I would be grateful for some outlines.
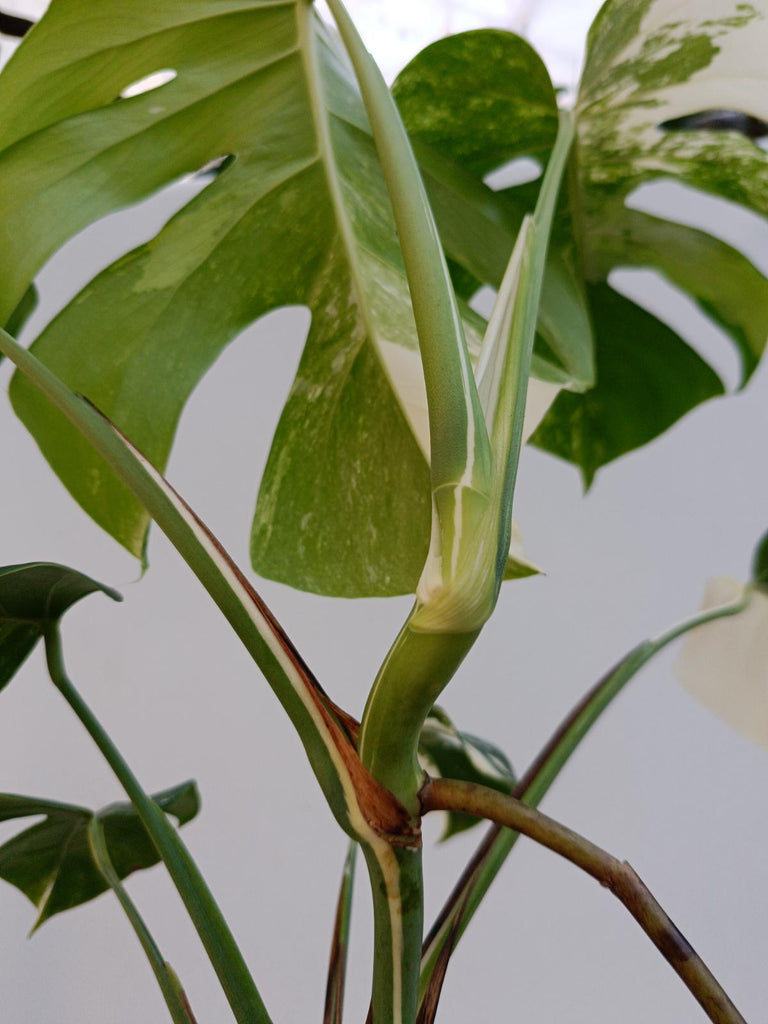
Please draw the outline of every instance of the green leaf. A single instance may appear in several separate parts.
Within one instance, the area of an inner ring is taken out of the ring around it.
[[[445,712],[434,706],[424,725],[419,742],[419,754],[433,773],[442,778],[455,779],[482,784],[503,792],[511,792],[517,782],[513,769],[506,755],[494,744],[467,733],[459,732]],[[446,817],[446,823],[441,839],[445,840],[478,824],[480,819],[457,813],[449,813]]]
[[[224,154],[234,159],[152,239],[100,274],[45,330],[33,349],[58,375],[108,414],[159,469],[165,466],[180,413],[192,390],[226,345],[258,317],[282,305],[305,304],[312,312],[312,326],[264,476],[252,533],[252,559],[258,572],[302,588],[340,595],[412,592],[426,554],[430,527],[429,470],[408,420],[407,397],[397,397],[397,377],[418,364],[415,330],[390,205],[359,94],[340,45],[303,0],[168,0],[104,0],[96,11],[87,0],[54,3],[0,77],[0,107],[10,113],[0,130],[0,223],[7,242],[0,257],[0,320],[9,314],[42,264],[67,238],[112,210],[130,205]],[[143,555],[149,516],[56,412],[17,376],[12,386],[13,404],[69,490],[96,520],[138,557]],[[177,72],[173,81],[132,98],[119,99],[126,86],[161,68]]]
[[[29,563],[0,568],[0,691],[4,688],[30,653],[48,624],[58,621],[73,604],[92,593],[100,591],[118,602],[123,599],[117,592],[76,571],[60,565],[45,563]]]
[[[563,394],[553,407],[535,441],[580,466],[588,481],[602,464],[654,438],[694,406],[723,390],[713,370],[674,332],[636,310],[630,301],[611,297],[606,287],[610,271],[622,267],[651,268],[688,295],[730,340],[739,355],[745,381],[760,360],[768,334],[768,281],[742,254],[707,233],[627,207],[638,186],[657,180],[677,181],[768,215],[768,163],[762,150],[744,133],[706,128],[711,119],[684,117],[718,109],[740,111],[766,121],[767,71],[759,56],[768,45],[768,21],[749,3],[734,10],[732,0],[705,0],[682,11],[673,0],[608,0],[594,24],[576,108],[577,140],[572,157],[568,193],[561,201],[542,299],[539,350],[546,316],[565,326],[545,337],[563,368],[568,360],[559,337],[567,337],[568,315],[560,318],[550,290],[554,266],[559,263],[572,276],[571,295],[581,295],[595,331],[597,388],[584,394]],[[515,91],[506,96],[507,118],[489,115],[491,134],[478,129],[483,113],[501,110],[509,68],[520,55],[520,40],[495,30],[449,37],[421,52],[394,85],[407,127],[414,134],[444,243],[454,264],[480,281],[497,286],[523,216],[531,208],[537,186],[524,185],[490,195],[480,179],[493,167],[525,154],[543,161],[552,144],[554,107],[528,100],[514,116]],[[650,333],[649,352],[638,347],[642,321]],[[629,356],[637,372],[635,382],[619,363]],[[570,391],[584,391],[574,376]],[[606,308],[617,316],[609,326]]]
[[[25,894],[39,911],[33,931],[54,915],[88,901],[106,890],[108,886],[91,853],[88,837],[89,824],[97,814],[103,826],[110,858],[119,878],[123,879],[135,871],[153,866],[161,859],[130,803],[116,803],[98,812],[72,805],[9,794],[0,794],[0,821],[9,821],[26,817],[44,815],[45,820],[19,833],[0,847],[0,876]],[[189,781],[154,795],[153,799],[164,812],[176,818],[179,825],[187,824],[199,811],[199,798],[195,782]]]

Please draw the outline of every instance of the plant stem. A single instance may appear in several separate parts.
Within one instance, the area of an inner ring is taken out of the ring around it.
[[[628,863],[622,862],[582,836],[511,796],[477,784],[455,780],[436,779],[427,781],[420,794],[424,813],[435,810],[453,811],[485,818],[525,835],[575,864],[610,890],[625,906],[700,1004],[714,1024],[747,1024],[707,967]]]
[[[350,841],[344,865],[335,918],[328,972],[323,1020],[323,1024],[342,1024],[346,973],[355,870],[356,855],[358,846],[356,842]]]
[[[512,795],[531,807],[536,807],[544,797],[566,763],[604,711],[647,662],[674,640],[691,630],[715,620],[737,614],[746,608],[748,596],[736,603],[704,611],[678,624],[659,636],[642,642],[601,678],[568,714],[518,783]],[[463,872],[425,941],[422,956],[420,995],[422,999],[445,944],[449,941],[453,947],[462,935],[518,838],[517,832],[495,825],[489,831]]]
[[[402,628],[379,671],[366,703],[359,743],[360,755],[363,763],[373,776],[395,795],[414,817],[419,813],[418,793],[425,775],[418,761],[418,742],[423,723],[442,690],[454,674],[478,636],[478,632],[453,634],[427,633],[412,629],[409,619]]]
[[[235,940],[201,874],[177,832],[160,809],[146,793],[114,744],[67,676],[63,660],[60,636],[56,625],[50,625],[45,633],[45,647],[49,673],[54,684],[75,713],[103,755],[124,789],[165,864],[207,952],[238,1024],[271,1024],[270,1018]]]
[[[174,1024],[197,1024],[187,1001],[178,990],[168,970],[168,966],[138,910],[128,894],[114,868],[108,850],[102,822],[98,815],[94,815],[89,825],[88,836],[89,845],[94,862],[121,905],[146,955],[164,998]]]
[[[421,848],[390,846],[382,858],[381,851],[368,844],[361,844],[369,872],[374,912],[374,950],[372,997],[372,1019],[375,1024],[413,1024],[417,1014],[419,974],[418,970],[423,922],[423,885]]]

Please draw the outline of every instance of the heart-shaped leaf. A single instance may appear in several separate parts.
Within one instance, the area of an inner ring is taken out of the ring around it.
[[[433,774],[448,779],[455,779],[482,784],[503,792],[511,792],[516,782],[513,769],[506,755],[494,744],[467,733],[459,732],[443,710],[434,706],[425,723],[419,740],[419,752],[422,759],[427,762]],[[446,817],[446,823],[441,839],[444,840],[479,823],[480,819],[468,815],[450,812]]]
[[[588,482],[600,466],[657,435],[696,404],[723,391],[717,374],[677,333],[605,286],[612,269],[629,266],[653,268],[688,295],[730,339],[739,354],[745,381],[757,365],[768,337],[768,282],[745,257],[712,235],[632,209],[633,197],[640,184],[671,179],[768,215],[768,159],[749,134],[719,130],[710,119],[687,120],[683,117],[719,107],[751,116],[750,124],[768,121],[766,68],[761,56],[768,45],[768,20],[749,4],[735,8],[731,0],[707,0],[683,9],[671,0],[607,0],[591,30],[586,65],[576,105],[577,137],[567,191],[556,224],[556,259],[580,279],[595,333],[597,386],[582,395],[563,390],[533,441],[579,464]],[[553,110],[530,101],[519,118],[500,116],[512,104],[503,92],[507,73],[521,46],[517,38],[494,30],[453,36],[424,50],[401,75],[394,87],[405,121],[415,140],[448,254],[472,278],[497,286],[523,212],[530,207],[536,188],[528,185],[496,192],[483,191],[481,175],[524,154],[543,160],[551,143]],[[488,136],[479,128],[479,109],[495,128]],[[458,176],[474,175],[474,199]],[[495,240],[484,254],[480,237]],[[743,119],[725,119],[725,126],[740,125]]]
[[[28,563],[20,565],[0,567],[0,691],[7,684],[32,650],[48,625],[59,620],[72,605],[87,595],[99,591],[117,601],[123,600],[117,592],[72,569],[51,563]]]
[[[111,861],[120,880],[137,870],[150,867],[159,862],[157,851],[131,805],[126,803],[116,803],[98,812],[72,805],[10,794],[0,794],[0,822],[42,815],[46,818],[15,836],[0,847],[0,876],[25,894],[39,911],[33,930],[56,914],[91,900],[109,888],[91,854],[88,836],[89,825],[96,812],[102,824]],[[189,781],[152,796],[159,807],[182,825],[193,819],[199,811],[199,797],[195,782]]]

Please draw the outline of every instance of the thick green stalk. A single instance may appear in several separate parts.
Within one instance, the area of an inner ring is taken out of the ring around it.
[[[509,547],[512,500],[519,457],[526,395],[541,286],[557,196],[573,138],[573,125],[569,114],[563,114],[556,143],[546,171],[533,219],[524,223],[489,326],[479,367],[481,395],[493,443],[494,472],[489,503],[476,517],[478,530],[467,530],[462,542],[458,572],[444,572],[445,551],[431,551],[414,608],[381,668],[363,714],[360,748],[364,764],[413,813],[420,774],[417,757],[418,740],[426,715],[463,660],[494,607]],[[435,601],[425,597],[423,586],[428,579],[432,563],[443,584],[435,587]],[[462,614],[471,608],[474,614],[462,622]]]
[[[606,887],[622,902],[706,1012],[713,1024],[747,1024],[744,1019],[703,961],[627,862],[622,862],[579,834],[511,796],[474,783],[447,779],[435,779],[427,782],[422,792],[423,812],[439,810],[463,813],[485,818],[525,835],[573,863]]]
[[[372,1024],[413,1024],[416,1018],[418,998],[418,968],[423,930],[423,887],[421,850],[391,846],[386,862],[371,846],[363,844],[372,890],[374,913],[374,952],[372,995]]]
[[[418,792],[423,782],[424,773],[417,758],[418,741],[425,718],[447,682],[452,677],[478,636],[479,632],[448,634],[418,632],[406,622],[381,668],[368,698],[360,738],[360,752],[363,762],[373,776],[383,783],[415,817],[419,812]]]
[[[745,608],[749,600],[747,596],[739,602],[699,613],[655,638],[644,641],[631,651],[591,689],[560,725],[515,788],[513,795],[530,807],[537,807],[575,750],[606,709],[623,689],[652,658],[674,640],[693,629],[715,620],[737,614]],[[422,953],[420,989],[420,1003],[423,999],[444,947],[448,944],[454,946],[463,934],[519,836],[518,832],[496,826],[490,830],[464,871],[426,939]]]
[[[98,815],[94,815],[89,825],[88,836],[89,845],[93,859],[103,877],[114,893],[125,913],[145,953],[162,993],[174,1024],[196,1024],[188,1004],[175,983],[175,979],[169,973],[168,966],[138,910],[128,894],[113,866],[109,853],[102,823]]]
[[[123,787],[167,868],[206,950],[238,1024],[271,1024],[271,1020],[236,942],[200,872],[177,832],[160,809],[146,793],[114,744],[67,676],[58,629],[54,624],[45,633],[46,658],[51,679],[89,734]]]

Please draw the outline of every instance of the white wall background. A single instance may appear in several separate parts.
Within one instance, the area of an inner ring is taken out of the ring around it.
[[[68,614],[64,636],[70,672],[148,788],[159,790],[193,775],[200,783],[204,811],[185,834],[240,942],[275,1022],[320,1021],[333,907],[345,847],[278,704],[195,580],[157,530],[152,534],[149,575],[136,583],[137,566],[73,504],[3,400],[0,406],[3,465],[0,512],[0,564],[45,559],[70,564],[123,590],[124,605],[93,596]],[[585,499],[574,470],[535,450],[524,453],[516,508],[529,551],[549,575],[506,586],[497,614],[442,701],[461,727],[499,742],[522,771],[566,711],[627,648],[693,611],[709,574],[745,576],[753,544],[768,525],[765,449],[768,366],[743,394],[699,409],[661,440],[603,472]],[[645,670],[615,704],[557,781],[543,808],[633,864],[724,983],[749,1021],[763,1021],[768,1003],[768,872],[765,804],[768,758],[699,707],[675,684],[670,653]],[[575,869],[522,840],[454,956],[439,1017],[441,1024],[491,1020],[593,1024],[599,1022],[700,1024],[706,1017],[619,904]],[[267,317],[230,346],[196,393],[182,421],[168,476],[245,567],[251,510],[269,441],[300,353],[306,322],[302,310]],[[166,1013],[132,932],[109,896],[53,920],[27,943],[33,912],[23,896],[5,884],[0,890],[0,1020],[5,1024],[129,1024],[166,1020]],[[0,789],[101,806],[121,797],[119,788],[49,682],[38,651],[0,698]],[[408,600],[349,602],[314,598],[265,581],[258,587],[333,697],[358,714],[375,670],[408,607]],[[184,184],[127,215],[107,219],[76,240],[39,278],[43,299],[32,333],[100,267],[153,232],[192,186]],[[172,888],[160,868],[131,878],[130,889],[186,986],[200,1024],[225,1024],[229,1013]],[[357,896],[348,1021],[364,1020],[371,952],[368,896],[362,867]],[[436,911],[480,833],[435,848],[430,826],[426,849],[428,920]],[[687,330],[732,368],[725,344],[658,288],[655,299],[686,319]],[[767,268],[767,227],[752,221],[738,225],[739,239]],[[733,216],[723,209],[722,232],[733,230]],[[680,208],[677,196],[654,199]]]

